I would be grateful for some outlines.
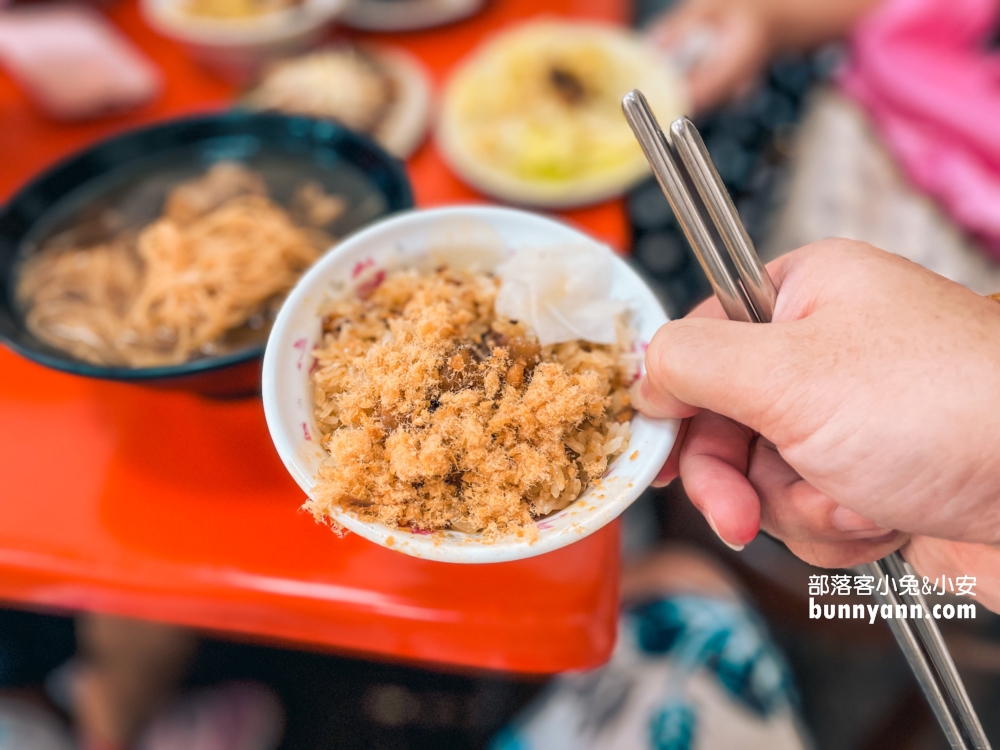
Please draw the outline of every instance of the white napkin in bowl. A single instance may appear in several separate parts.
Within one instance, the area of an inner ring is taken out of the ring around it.
[[[581,244],[521,249],[497,268],[502,283],[494,305],[499,315],[526,323],[543,346],[574,340],[583,340],[598,344],[614,344],[617,340],[616,320],[626,309],[625,302],[609,298],[613,271],[613,254],[607,247]]]

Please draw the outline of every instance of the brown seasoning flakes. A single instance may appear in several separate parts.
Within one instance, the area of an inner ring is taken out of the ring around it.
[[[544,347],[519,323],[496,318],[492,307],[500,282],[491,276],[441,268],[430,274],[409,270],[394,273],[364,299],[353,297],[330,302],[324,312],[322,344],[315,350],[315,413],[329,457],[322,465],[315,497],[306,506],[321,521],[337,506],[355,512],[360,519],[413,530],[480,532],[492,539],[507,533],[535,533],[533,519],[565,507],[606,470],[609,460],[627,449],[631,413],[626,389],[632,375],[618,348],[573,342]]]

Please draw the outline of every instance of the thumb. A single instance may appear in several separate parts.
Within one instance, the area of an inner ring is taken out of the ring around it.
[[[764,325],[728,321],[719,300],[713,296],[701,303],[683,319],[669,322],[658,330],[650,342],[645,355],[646,373],[633,387],[630,395],[634,407],[647,416],[655,418],[688,418],[704,408],[722,414],[758,431],[759,416],[774,402],[775,364],[788,362],[777,357],[788,357],[790,332],[786,324],[772,323]],[[767,271],[778,290],[780,300],[785,282],[802,256],[802,250],[789,253],[767,264]]]
[[[632,395],[633,404],[641,412],[653,418],[687,418],[704,409],[726,416],[758,432],[787,390],[782,383],[790,381],[784,374],[795,368],[794,323],[773,323],[764,325],[707,318],[688,318],[667,323],[656,332],[646,352],[646,375],[636,386]]]

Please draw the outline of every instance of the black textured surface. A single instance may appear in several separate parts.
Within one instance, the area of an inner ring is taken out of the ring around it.
[[[829,57],[821,54],[814,57],[787,58],[773,63],[756,88],[740,101],[697,117],[695,122],[752,239],[757,243],[762,239],[779,196],[792,134],[802,112],[803,103],[811,87],[829,74]],[[681,317],[711,293],[711,288],[679,227],[667,202],[655,180],[651,178],[630,192],[627,198],[628,217],[633,230],[633,264],[651,283],[667,306],[670,317]],[[635,24],[642,27],[672,5],[672,0],[639,0],[635,7]]]
[[[253,680],[271,687],[279,696],[286,714],[285,736],[279,750],[467,750],[484,748],[494,733],[533,697],[544,681],[495,674],[444,672],[432,668],[370,661],[315,652],[206,638],[199,646],[181,693],[234,680]],[[0,700],[7,691],[39,696],[48,674],[72,656],[75,650],[73,618],[0,609]]]
[[[58,666],[75,652],[75,641],[72,621],[66,618],[13,610],[0,609],[0,689],[40,685],[51,670]]]
[[[810,87],[826,76],[823,59],[800,58],[783,60],[772,65],[758,88],[739,102],[699,117],[695,121],[722,178],[752,239],[757,243],[763,238],[780,194],[781,181],[786,172],[790,141]],[[667,306],[671,317],[682,316],[711,293],[711,289],[667,202],[655,180],[651,178],[632,190],[627,197],[627,210],[633,233],[633,264],[652,284]]]
[[[210,640],[203,642],[188,679],[188,686],[216,684],[223,680],[246,678],[266,683],[280,695],[287,714],[285,738],[279,750],[318,750],[326,747],[341,750],[418,750],[484,748],[492,735],[535,694],[542,682],[498,675],[439,672],[426,668],[361,660],[311,652]]]

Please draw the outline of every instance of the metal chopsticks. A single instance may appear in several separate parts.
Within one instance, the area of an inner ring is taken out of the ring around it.
[[[769,324],[773,315],[777,294],[775,286],[761,262],[699,134],[692,122],[683,117],[674,121],[665,136],[642,93],[637,90],[625,95],[622,105],[626,117],[678,221],[730,320]],[[877,594],[881,604],[906,606],[907,612],[919,611],[926,615],[913,620],[888,618],[888,622],[952,748],[956,750],[990,750],[990,746],[953,661],[922,595],[888,589],[888,580],[915,574],[897,551],[884,559],[858,567],[864,572],[886,582],[886,595]],[[919,604],[920,610],[910,608]]]

